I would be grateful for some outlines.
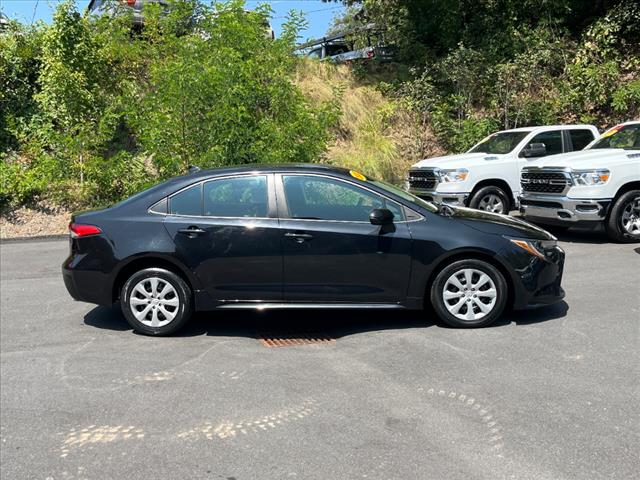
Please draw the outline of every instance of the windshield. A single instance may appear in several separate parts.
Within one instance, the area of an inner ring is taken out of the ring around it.
[[[528,131],[518,131],[516,132],[501,132],[493,134],[488,137],[470,150],[468,153],[476,153],[476,152],[492,154],[506,154],[511,152],[530,132]]]
[[[369,182],[401,198],[418,206],[426,209],[432,212],[437,212],[438,208],[432,203],[422,199],[407,192],[397,187],[382,181],[374,180],[369,180]]]
[[[640,149],[640,124],[631,124],[629,125],[619,125],[611,129],[606,132],[587,149],[604,149],[608,148],[627,149]]]

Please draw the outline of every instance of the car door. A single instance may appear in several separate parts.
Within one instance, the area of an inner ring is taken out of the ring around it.
[[[164,223],[176,246],[176,253],[182,262],[195,273],[214,300],[223,301],[280,301],[282,297],[282,256],[280,234],[273,192],[273,174],[252,174],[215,178],[195,184],[169,197],[168,213]]]
[[[410,273],[411,234],[400,205],[371,190],[344,179],[322,175],[290,173],[275,176],[283,247],[283,295],[285,300],[293,302],[352,303],[396,303],[405,301]],[[388,208],[395,214],[394,225],[376,226],[369,222],[369,213],[376,208]]]

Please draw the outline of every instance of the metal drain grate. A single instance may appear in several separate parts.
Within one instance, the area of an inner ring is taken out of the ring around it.
[[[259,333],[260,342],[265,346],[270,348],[314,344],[322,344],[335,343],[336,339],[324,334],[305,333],[283,334],[281,333],[275,334]]]

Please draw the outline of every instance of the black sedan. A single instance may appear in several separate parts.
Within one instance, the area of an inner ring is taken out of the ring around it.
[[[70,227],[70,255],[63,264],[64,282],[73,299],[109,306],[118,301],[126,318],[136,332],[155,335],[168,335],[183,326],[194,310],[288,308],[349,308],[422,309],[430,303],[443,321],[455,327],[479,327],[493,323],[507,307],[516,309],[557,302],[565,295],[560,285],[565,255],[548,232],[527,223],[507,216],[426,202],[397,188],[354,171],[318,165],[254,166],[200,171],[164,182],[109,208],[74,215]]]

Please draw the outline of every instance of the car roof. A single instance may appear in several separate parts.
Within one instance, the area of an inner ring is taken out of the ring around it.
[[[594,125],[582,124],[574,124],[568,125],[549,125],[539,126],[521,127],[513,129],[503,130],[499,132],[533,132],[550,130],[559,129],[595,129]]]
[[[230,175],[246,173],[272,173],[285,172],[332,173],[340,175],[349,175],[349,169],[323,164],[299,164],[295,163],[287,164],[263,164],[256,163],[237,166],[198,170],[191,174],[186,175],[182,178],[188,177],[194,179],[205,177],[224,175]]]

